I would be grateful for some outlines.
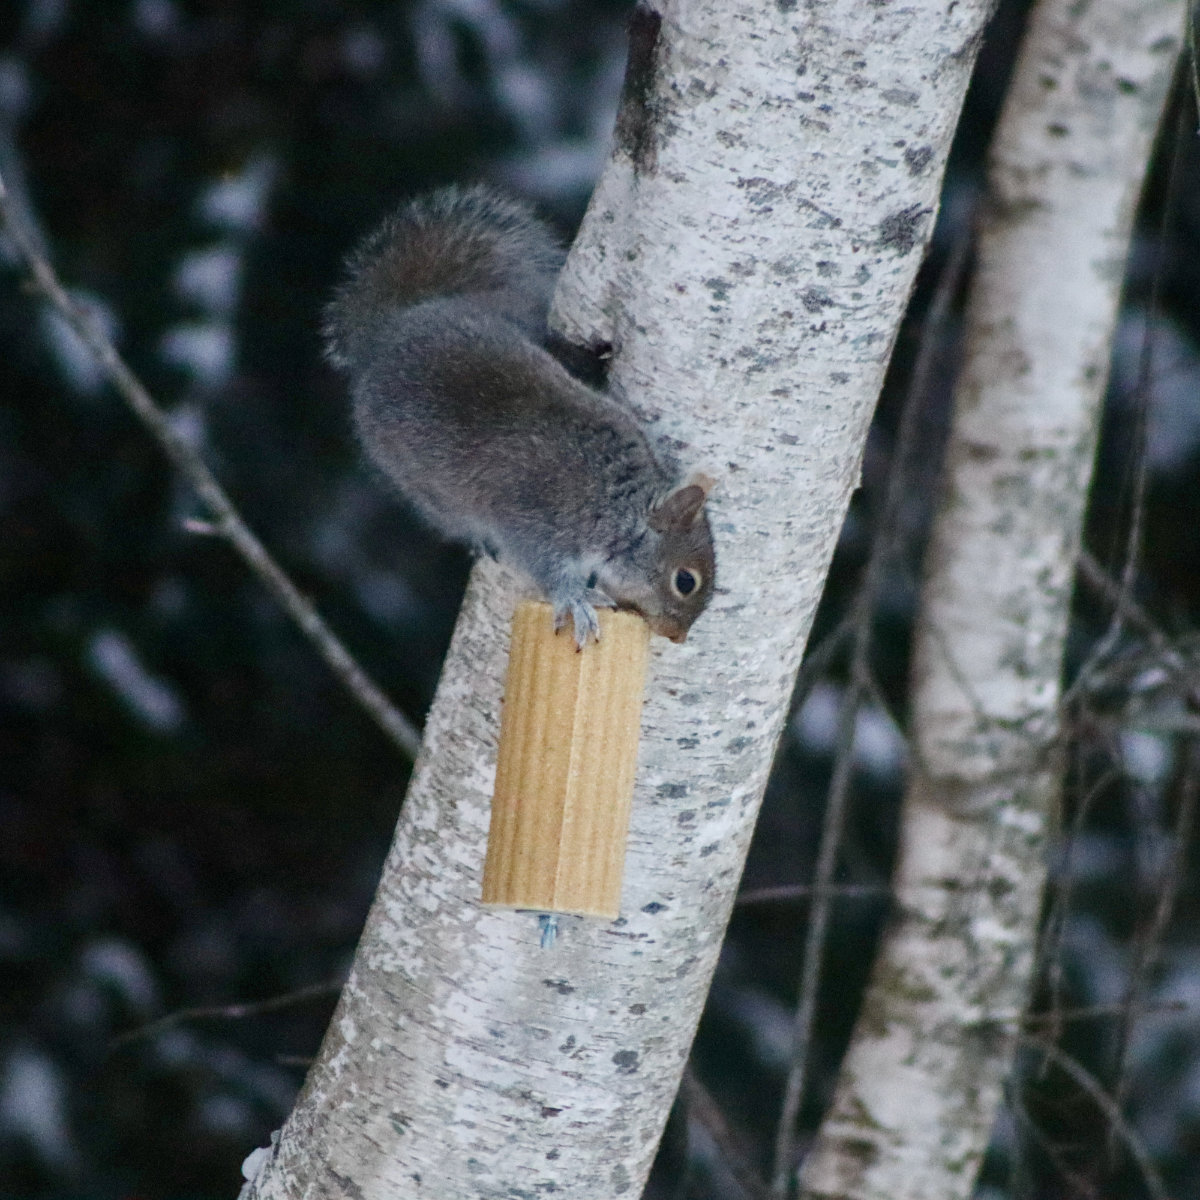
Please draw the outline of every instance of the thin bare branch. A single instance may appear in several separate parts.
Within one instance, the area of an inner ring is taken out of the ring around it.
[[[1053,1040],[1061,1037],[1062,1025],[1069,1022],[1098,1020],[1112,1018],[1124,1018],[1129,1012],[1128,1003],[1122,1003],[1051,1009],[1036,1013],[1014,1010],[987,1013],[970,1024],[978,1029],[1023,1026],[1032,1030],[1047,1025],[1053,1030]],[[1182,1001],[1166,1001],[1154,1003],[1138,1002],[1137,1015],[1160,1015],[1189,1011],[1192,1006]],[[1043,1031],[1038,1036],[1050,1038],[1050,1034]]]
[[[1169,650],[1168,640],[1165,634],[1133,596],[1122,589],[1120,585],[1099,562],[1092,553],[1086,549],[1081,550],[1078,565],[1079,573],[1083,581],[1099,593],[1115,608],[1119,608],[1128,622],[1145,635],[1155,649],[1165,653]]]
[[[1093,1181],[1085,1176],[1068,1162],[1063,1148],[1054,1142],[1040,1127],[1023,1105],[1010,1097],[1008,1103],[1017,1124],[1018,1130],[1029,1138],[1041,1151],[1070,1191],[1068,1195],[1086,1200],[1101,1200]],[[1019,1197],[1025,1194],[1035,1194],[1035,1190],[1031,1185],[1024,1193],[1010,1186],[1010,1193]],[[1012,1156],[1012,1167],[1014,1171],[1022,1164],[1023,1154],[1017,1154]]]
[[[109,1043],[109,1049],[114,1050],[132,1043],[148,1039],[165,1030],[181,1024],[210,1019],[234,1020],[280,1010],[340,994],[344,981],[327,981],[255,1002],[193,1007],[182,1009],[113,1037]]]
[[[810,898],[816,894],[817,889],[810,885],[778,885],[749,889],[739,893],[735,903],[737,907]],[[842,885],[831,887],[825,894],[835,899],[850,898],[879,899],[890,895],[890,889],[883,885]]]
[[[736,1183],[751,1200],[765,1200],[767,1193],[766,1187],[753,1166],[748,1152],[737,1133],[729,1124],[719,1105],[689,1064],[684,1073],[680,1090],[689,1114],[703,1127],[712,1139]]]
[[[1088,1006],[1035,1013],[1014,1014],[1014,1019],[1028,1026],[1066,1022],[1102,1019],[1125,1015],[1129,1010],[1126,1004]],[[1184,1001],[1166,1001],[1139,1004],[1136,1011],[1140,1015],[1161,1015],[1188,1011],[1193,1007]]]
[[[850,640],[853,633],[853,612],[838,621],[838,625],[817,642],[808,646],[797,676],[790,703],[790,710],[793,715],[801,710],[816,684],[829,668],[835,657]],[[789,722],[788,731],[794,730],[794,726]]]
[[[1200,785],[1200,744],[1193,740],[1188,743],[1178,781],[1178,798],[1170,852],[1157,882],[1155,907],[1147,926],[1138,936],[1124,1004],[1116,1054],[1116,1084],[1114,1090],[1114,1103],[1123,1107],[1129,1088],[1127,1062],[1134,1026],[1143,1009],[1143,998],[1158,957],[1161,944],[1171,919],[1184,876],[1187,853],[1191,840]]]
[[[1154,656],[1153,662],[1178,679],[1190,696],[1195,690],[1195,668],[1188,650],[1172,640],[1132,594],[1101,565],[1092,553],[1083,549],[1078,564],[1079,579],[1119,612],[1122,620],[1144,637]],[[1052,1023],[1056,1037],[1062,987],[1061,944],[1071,900],[1070,870],[1064,870],[1065,881],[1054,896],[1040,944],[1038,974],[1047,969],[1052,999],[1047,1011],[1039,1019]],[[1062,839],[1068,856],[1086,821],[1095,798],[1121,775],[1117,769],[1109,767],[1085,790],[1075,809],[1071,832]],[[1106,668],[1094,659],[1088,671],[1087,688],[1103,685],[1117,686],[1112,678],[1104,678]],[[1116,672],[1125,679],[1132,670],[1143,671],[1147,665],[1140,655],[1134,666],[1117,664]],[[1078,682],[1063,700],[1064,705],[1077,704],[1086,691]],[[1093,720],[1093,726],[1115,733],[1107,724]],[[1119,723],[1120,729],[1129,728],[1129,722],[1123,718]]]
[[[250,529],[200,456],[190,447],[122,358],[96,321],[69,295],[30,229],[25,224],[0,179],[0,221],[31,273],[36,287],[87,346],[116,390],[160,445],[173,464],[187,480],[214,519],[207,530],[225,538],[278,601],[362,708],[372,717],[407,759],[415,759],[420,747],[420,735],[410,721],[394,707],[379,687],[373,682]]]
[[[1035,980],[1045,974],[1050,997],[1046,1012],[1040,1015],[1051,1025],[1051,1036],[1057,1040],[1062,1031],[1055,1014],[1065,1010],[1061,1000],[1066,987],[1063,951],[1074,888],[1074,880],[1070,858],[1079,841],[1079,837],[1094,804],[1107,786],[1120,776],[1118,771],[1110,766],[1082,792],[1075,805],[1071,829],[1062,839],[1065,856],[1061,885],[1055,888],[1037,950],[1037,956],[1032,976]]]
[[[1106,1118],[1110,1131],[1122,1141],[1136,1163],[1147,1191],[1154,1200],[1171,1200],[1161,1176],[1140,1136],[1125,1117],[1121,1109],[1096,1078],[1074,1058],[1049,1041],[1039,1036],[1025,1034],[1020,1039],[1022,1044],[1040,1053],[1067,1075],[1090,1097]]]
[[[1138,373],[1134,391],[1135,429],[1130,440],[1132,459],[1130,489],[1130,512],[1122,559],[1119,593],[1131,601],[1141,555],[1144,530],[1148,465],[1147,434],[1153,375],[1154,342],[1152,320],[1162,309],[1162,293],[1165,273],[1160,267],[1152,275],[1139,354]],[[1164,262],[1169,242],[1169,223],[1178,211],[1181,181],[1181,163],[1185,161],[1190,135],[1186,118],[1186,103],[1180,102],[1174,121],[1174,140],[1163,206],[1156,241],[1157,261]],[[1105,663],[1115,648],[1122,632],[1129,605],[1123,602],[1115,605],[1109,627],[1089,654],[1069,692],[1086,685],[1095,669]],[[1191,19],[1184,21],[1190,35]]]
[[[1197,682],[1200,666],[1196,659],[1194,644],[1185,639],[1172,639],[1134,597],[1123,589],[1100,564],[1091,553],[1085,550],[1081,553],[1078,565],[1081,580],[1100,594],[1112,605],[1120,608],[1125,619],[1144,636],[1155,656],[1154,665],[1160,666],[1183,683],[1195,707],[1200,709],[1200,686]]]

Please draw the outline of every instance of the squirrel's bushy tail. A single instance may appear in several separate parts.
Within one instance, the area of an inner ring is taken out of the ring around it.
[[[439,297],[480,297],[489,309],[518,325],[537,342],[544,340],[550,296],[564,255],[552,232],[529,208],[481,185],[467,189],[451,187],[407,203],[362,241],[347,261],[347,276],[325,310],[323,327],[327,356],[335,365],[352,368],[369,342],[397,310]]]

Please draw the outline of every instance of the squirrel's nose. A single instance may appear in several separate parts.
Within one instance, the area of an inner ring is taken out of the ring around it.
[[[688,633],[688,628],[677,620],[667,615],[661,613],[656,615],[646,615],[645,618],[654,634],[664,637],[677,644],[685,641]]]

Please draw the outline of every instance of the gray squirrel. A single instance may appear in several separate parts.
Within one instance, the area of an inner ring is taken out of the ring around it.
[[[326,357],[349,376],[356,430],[368,457],[436,530],[524,570],[554,608],[556,629],[572,619],[577,647],[600,635],[596,607],[622,607],[641,613],[653,631],[679,643],[712,597],[715,555],[704,505],[713,480],[699,473],[685,478],[663,452],[654,450],[632,413],[616,400],[576,379],[548,350],[548,307],[563,254],[550,230],[529,209],[485,187],[446,189],[406,204],[365,239],[347,260],[347,276],[325,311]]]

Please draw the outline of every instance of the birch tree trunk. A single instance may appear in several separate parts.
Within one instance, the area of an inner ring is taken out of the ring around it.
[[[829,1114],[801,1174],[804,1196],[939,1200],[970,1195],[991,1130],[1029,986],[1043,882],[1047,832],[1060,784],[1058,705],[1068,608],[1132,218],[1179,45],[1184,8],[1180,0],[1043,0],[1033,14],[995,142],[943,494],[927,565],[915,653],[913,718],[916,768],[905,799],[893,921],[875,970]]]
[[[454,1198],[543,1195],[590,1200],[639,1195],[681,1074],[716,959],[809,624],[860,463],[866,428],[937,205],[943,165],[990,0],[914,0],[902,6],[845,0],[677,0],[635,14],[630,72],[614,150],[563,278],[559,316],[580,341],[613,343],[612,385],[687,462],[704,464],[722,477],[711,507],[719,561],[718,596],[685,645],[654,644],[621,920],[609,924],[566,918],[556,946],[541,950],[529,915],[484,910],[478,903],[508,630],[516,587],[499,567],[475,569],[426,729],[425,743],[349,980],[317,1061],[272,1154],[261,1156],[248,1197]]]

